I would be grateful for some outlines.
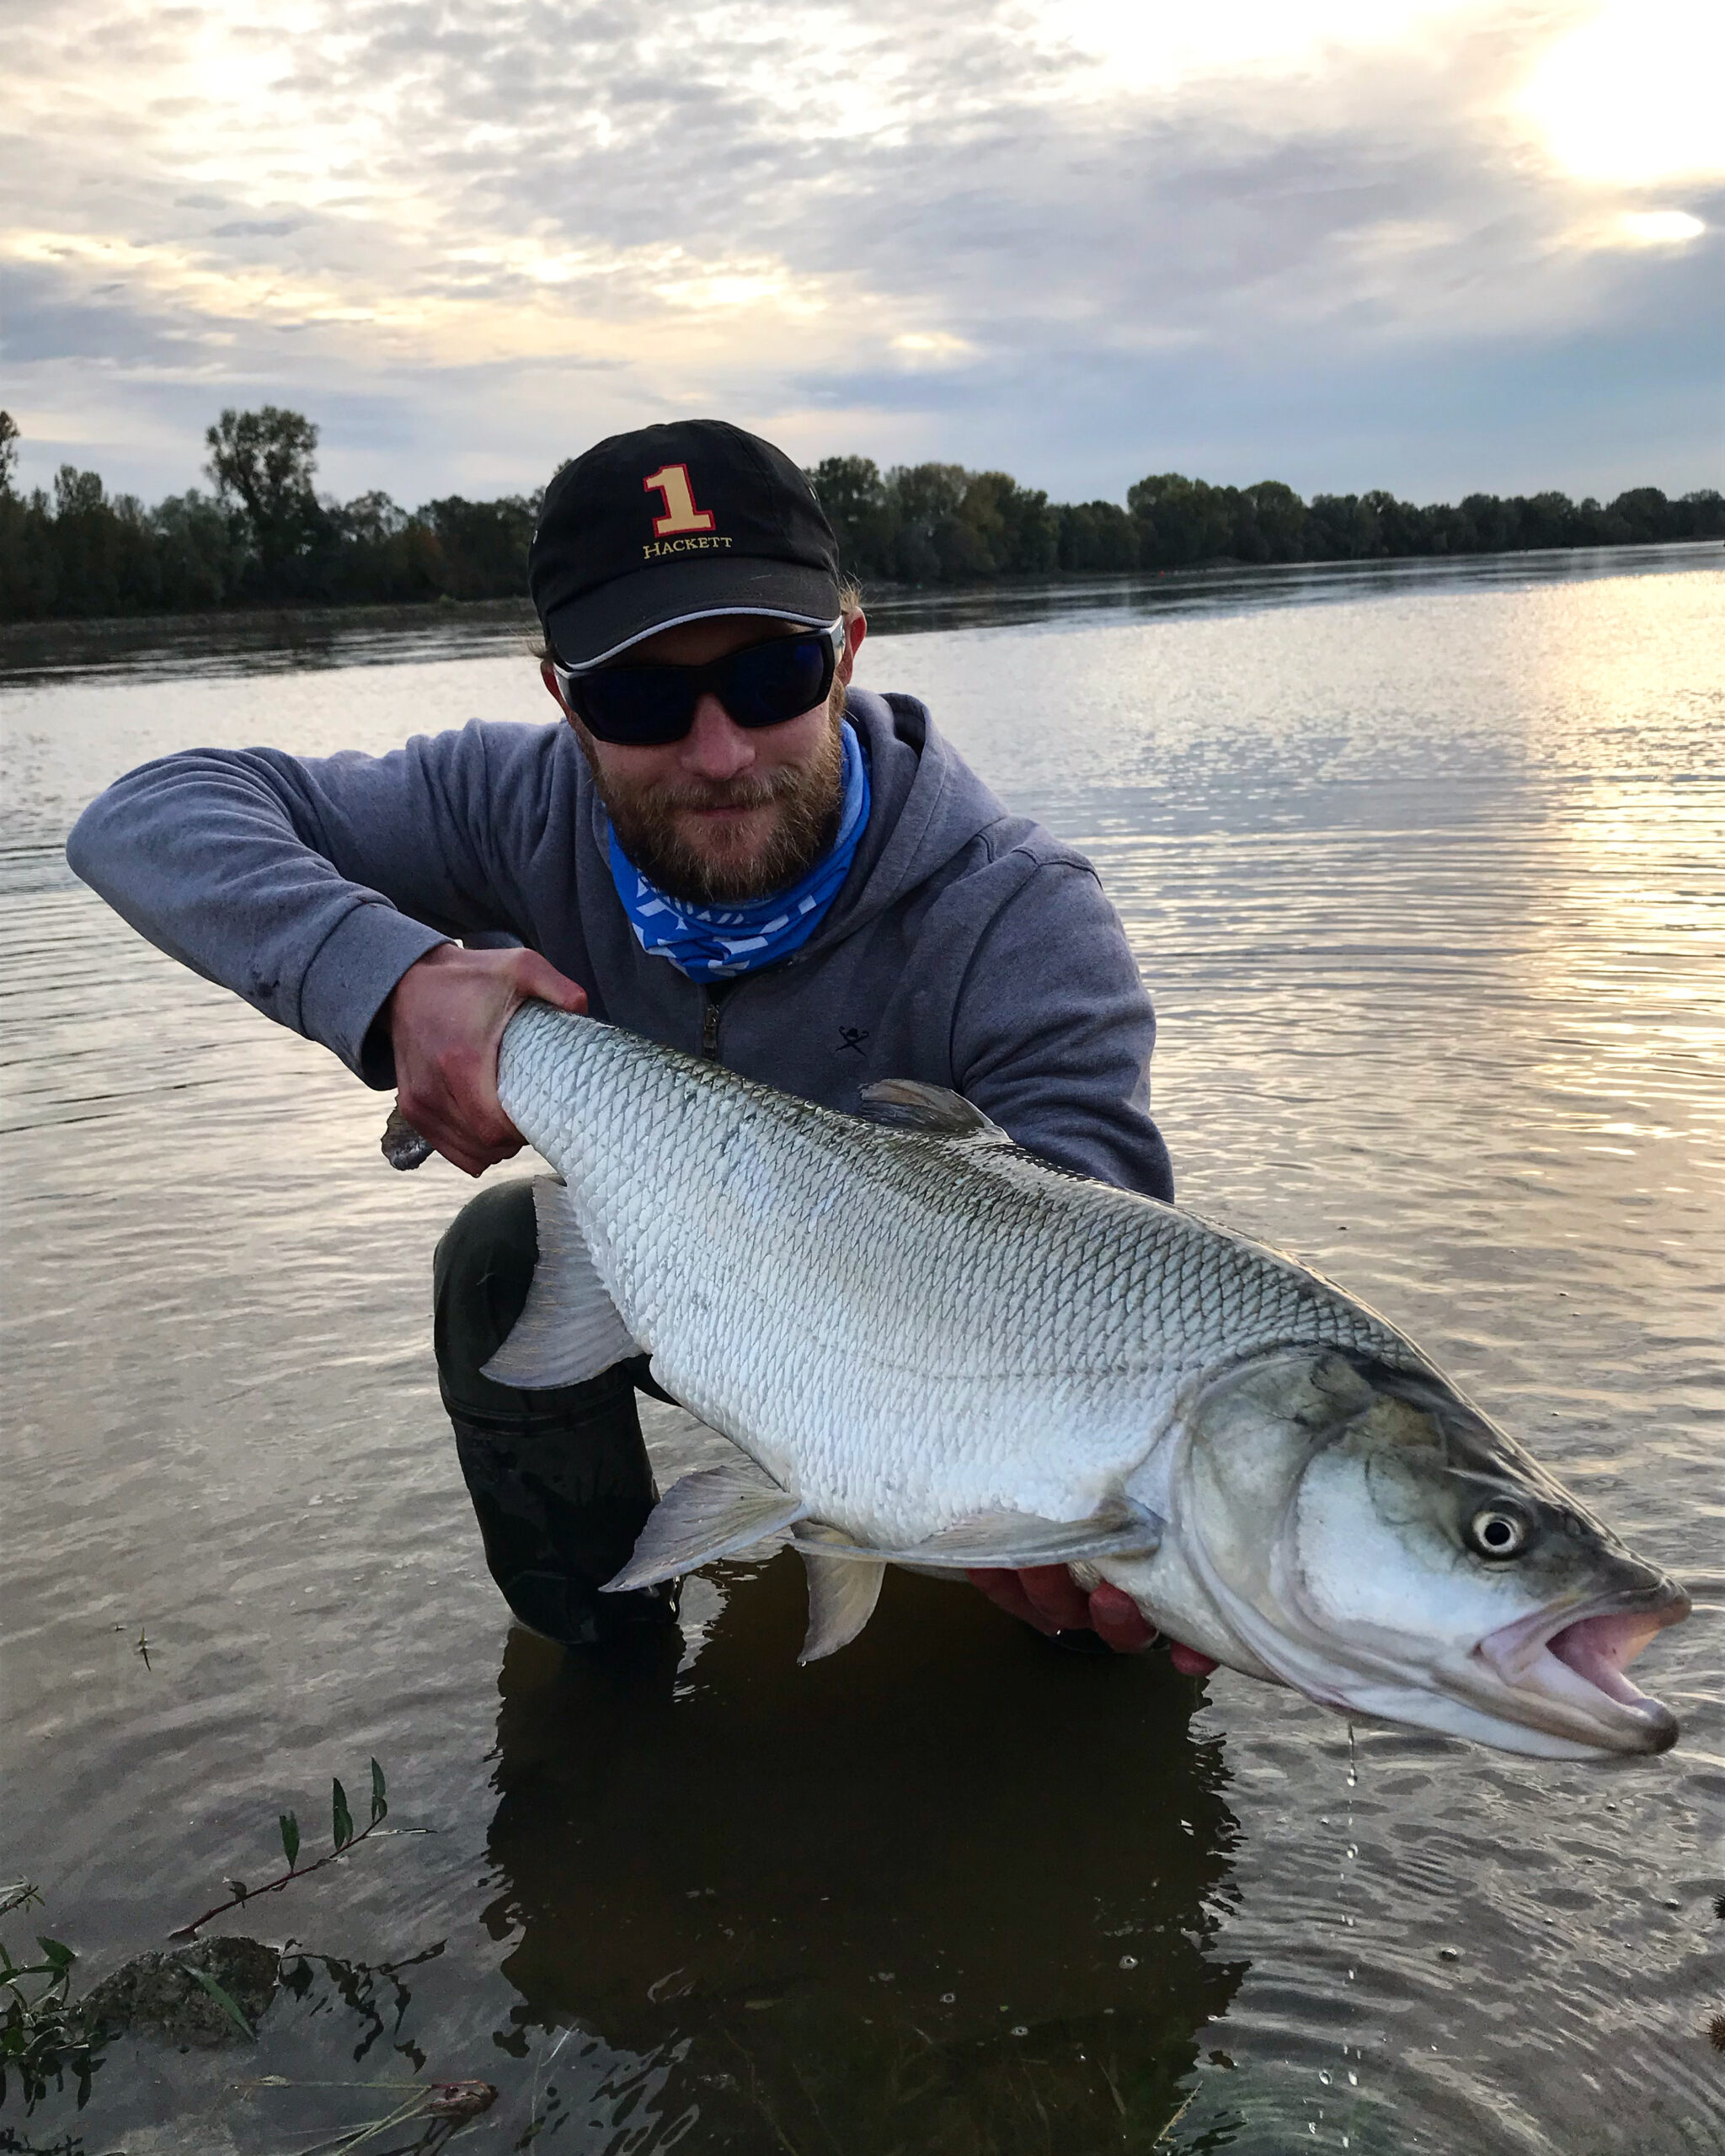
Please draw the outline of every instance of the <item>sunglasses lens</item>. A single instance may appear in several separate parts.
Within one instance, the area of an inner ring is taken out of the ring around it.
[[[596,738],[619,745],[642,746],[664,745],[684,737],[692,723],[698,691],[687,670],[672,666],[621,666],[604,669],[582,678],[579,685],[579,713]]]
[[[779,638],[745,648],[725,661],[718,693],[729,713],[740,727],[757,728],[782,723],[799,716],[823,702],[830,688],[834,667],[833,646],[827,638]]]
[[[692,726],[698,697],[710,687],[738,726],[752,728],[781,724],[822,704],[831,689],[836,657],[830,638],[813,636],[774,639],[738,652],[707,667],[620,665],[603,668],[568,684],[574,708],[595,738],[619,745],[657,747],[681,739]]]

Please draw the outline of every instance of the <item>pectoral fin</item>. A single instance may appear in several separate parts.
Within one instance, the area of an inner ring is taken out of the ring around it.
[[[628,1565],[602,1587],[602,1593],[626,1592],[656,1584],[750,1546],[804,1517],[803,1501],[740,1465],[727,1465],[689,1474],[676,1484],[649,1515]]]
[[[512,1331],[480,1373],[498,1383],[526,1390],[548,1389],[581,1382],[640,1352],[598,1275],[563,1185],[544,1178],[533,1185],[538,1255],[526,1301]]]
[[[1001,1511],[967,1518],[923,1541],[899,1547],[868,1546],[823,1532],[817,1546],[822,1556],[854,1563],[884,1561],[940,1569],[1008,1569],[1153,1554],[1159,1544],[1162,1524],[1154,1515],[1124,1499],[1082,1520],[1060,1523],[1028,1513]],[[805,1550],[809,1539],[799,1532],[795,1540]]]
[[[798,1660],[803,1664],[829,1656],[852,1641],[867,1625],[876,1606],[885,1569],[884,1561],[873,1563],[833,1560],[798,1539],[807,1575],[809,1620],[806,1638]],[[815,1530],[822,1541],[831,1530]]]

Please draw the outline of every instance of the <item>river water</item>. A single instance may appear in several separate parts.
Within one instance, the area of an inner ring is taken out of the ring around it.
[[[1553,1765],[1338,1718],[1229,1673],[1187,1681],[1161,1655],[1100,1663],[1055,1652],[967,1593],[894,1575],[870,1631],[833,1662],[798,1670],[801,1585],[791,1556],[722,1566],[688,1589],[681,1663],[575,1662],[509,1629],[481,1560],[436,1397],[426,1311],[430,1249],[467,1187],[442,1162],[398,1178],[377,1152],[382,1108],[329,1059],[149,950],[67,874],[57,848],[84,798],[143,756],[195,743],[376,749],[476,714],[538,721],[547,710],[517,637],[496,625],[104,648],[96,665],[39,639],[3,680],[5,1340],[2,1876],[33,1879],[45,1906],[0,1926],[15,1955],[37,1928],[71,1944],[93,1980],[280,1860],[275,1816],[295,1809],[310,1857],[328,1849],[330,1778],[360,1801],[375,1756],[401,1828],[220,1924],[306,1951],[252,2052],[115,2043],[88,2106],[0,2111],[19,2148],[284,2152],[389,2111],[393,2084],[477,2075],[500,2092],[464,2146],[574,2151],[1041,2152],[1330,2148],[1583,2156],[1725,2150],[1725,2068],[1704,2027],[1723,2008],[1725,1472],[1725,573],[1716,549],[1231,577],[901,609],[877,621],[861,678],[916,692],[1001,794],[1091,851],[1128,926],[1162,1017],[1155,1097],[1187,1203],[1303,1255],[1401,1322],[1625,1534],[1691,1584],[1697,1610],[1637,1672],[1684,1720],[1682,1746],[1656,1761]],[[667,1409],[650,1429],[663,1481],[716,1442]]]

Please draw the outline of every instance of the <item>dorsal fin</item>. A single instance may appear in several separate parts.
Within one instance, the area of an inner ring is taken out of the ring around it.
[[[860,1089],[861,1113],[867,1120],[932,1134],[968,1139],[978,1144],[1012,1145],[1014,1140],[977,1107],[958,1092],[908,1078],[887,1078]]]

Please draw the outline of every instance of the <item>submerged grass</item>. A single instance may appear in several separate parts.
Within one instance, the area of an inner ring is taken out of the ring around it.
[[[432,2156],[492,2107],[499,2093],[492,2084],[473,2079],[417,2085],[387,2081],[352,2083],[305,2082],[273,2074],[240,2085],[247,2090],[275,2088],[308,2089],[365,2088],[382,2089],[399,2095],[402,2100],[383,2116],[337,2129],[296,2148],[293,2156],[342,2156],[402,2127],[417,2124],[421,2129],[418,2137],[398,2156]]]

